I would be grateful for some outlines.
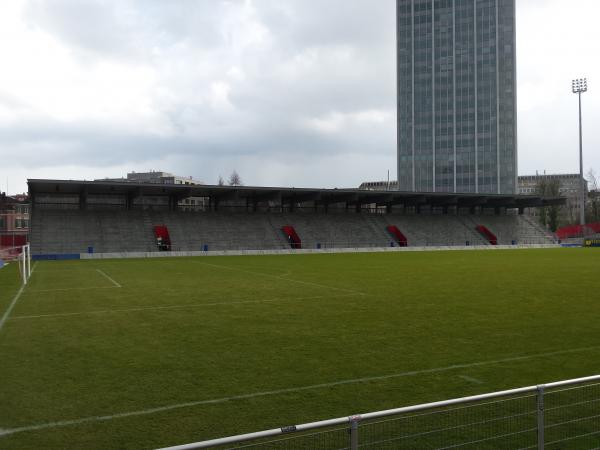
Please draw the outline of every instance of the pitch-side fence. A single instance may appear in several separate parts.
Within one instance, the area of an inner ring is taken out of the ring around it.
[[[313,449],[317,450],[344,449],[392,450],[397,449],[600,449],[600,375],[590,377],[497,392],[322,421],[171,447],[161,450],[186,450],[210,448],[221,449]]]

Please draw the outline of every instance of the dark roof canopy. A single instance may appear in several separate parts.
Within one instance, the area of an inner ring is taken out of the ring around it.
[[[118,194],[136,197],[144,195],[153,196],[171,196],[180,200],[191,197],[208,197],[218,200],[243,200],[248,199],[253,201],[276,200],[285,203],[296,203],[314,201],[324,204],[331,204],[335,203],[395,205],[448,206],[468,207],[473,206],[518,208],[539,207],[565,204],[566,200],[563,196],[553,198],[530,195],[467,194],[447,193],[407,192],[379,190],[344,189],[329,189],[278,187],[227,186],[205,185],[155,184],[129,182],[28,179],[29,195],[44,194],[60,194],[105,195]]]

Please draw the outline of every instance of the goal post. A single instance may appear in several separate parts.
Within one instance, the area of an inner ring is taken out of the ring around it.
[[[31,251],[30,246],[28,243],[27,245],[15,247],[6,247],[0,248],[0,268],[9,264],[13,263],[17,264],[19,273],[23,284],[27,284],[28,281],[31,275]]]

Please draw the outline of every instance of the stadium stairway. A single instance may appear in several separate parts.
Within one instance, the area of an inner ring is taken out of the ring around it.
[[[491,245],[498,245],[498,240],[496,235],[484,225],[478,224],[475,228],[489,243]]]
[[[302,240],[302,248],[308,249],[317,247],[328,248],[384,247],[389,246],[390,238],[386,236],[384,226],[374,231],[369,220],[376,220],[372,214],[359,214],[352,212],[334,212],[317,214],[304,212],[296,213],[282,213],[277,220],[272,221],[281,227],[288,225],[292,225]]]
[[[554,239],[528,218],[524,216],[516,215],[470,215],[461,217],[474,228],[478,225],[483,225],[489,229],[497,236],[498,245],[510,245],[514,242],[527,245],[536,244],[550,244],[554,243]]]
[[[154,220],[159,221],[168,226],[170,231],[173,251],[201,251],[205,249],[212,250],[280,249],[286,248],[275,233],[266,213],[209,212],[205,213],[183,212],[159,212],[155,211],[150,213]]]
[[[558,237],[553,233],[544,229],[534,218],[526,215],[521,215],[519,218],[521,231],[521,235],[527,240],[531,240],[531,243],[554,243],[558,242]]]
[[[408,241],[406,237],[397,226],[393,225],[388,225],[387,230],[389,233],[394,239],[400,247],[407,247],[408,245]]]
[[[140,211],[108,211],[54,210],[36,209],[32,216],[32,228],[31,241],[33,254],[49,254],[86,253],[91,246],[94,252],[155,251],[155,241],[149,237],[149,233],[144,233],[142,215]]]
[[[458,216],[450,215],[414,215],[390,214],[384,216],[386,221],[386,226],[391,225],[397,226],[407,238],[409,246],[433,246],[464,245],[468,242],[479,245],[483,242],[477,235],[474,230],[471,230],[464,226]]]
[[[301,240],[293,226],[287,225],[286,225],[282,227],[282,231],[287,237],[289,244],[290,248],[300,249],[302,248],[302,244]]]

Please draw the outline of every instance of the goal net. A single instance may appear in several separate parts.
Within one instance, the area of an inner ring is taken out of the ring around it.
[[[15,247],[0,247],[0,269],[10,264],[16,264],[18,267],[18,273],[20,274],[23,284],[27,284],[28,281],[31,274],[31,253],[29,243],[28,245]]]

